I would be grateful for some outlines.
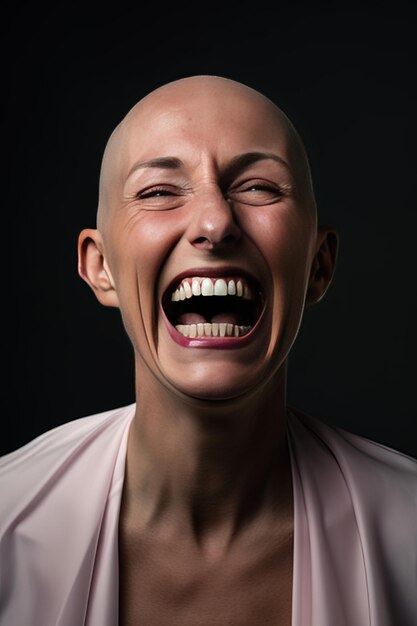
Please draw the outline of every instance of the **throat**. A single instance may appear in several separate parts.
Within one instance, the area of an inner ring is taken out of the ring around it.
[[[281,406],[281,380],[274,380],[274,384],[264,387],[258,397],[252,396],[214,407],[212,403],[186,403],[162,390],[158,393],[149,385],[142,385],[144,392],[129,433],[124,490],[125,500],[137,527],[147,528],[174,523],[185,524],[201,542],[210,533],[235,533],[260,515],[286,506],[291,499],[291,484],[289,460],[286,442],[285,406]]]

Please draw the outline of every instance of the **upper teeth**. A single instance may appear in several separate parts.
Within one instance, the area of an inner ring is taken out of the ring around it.
[[[242,280],[226,279],[222,278],[216,279],[212,279],[208,277],[195,277],[183,279],[180,284],[171,295],[171,301],[178,301],[188,299],[194,296],[222,296],[233,295],[247,299],[251,299],[251,291],[248,285]]]

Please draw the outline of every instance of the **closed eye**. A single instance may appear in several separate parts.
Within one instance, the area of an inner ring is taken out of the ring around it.
[[[136,204],[140,206],[143,210],[157,211],[163,211],[175,209],[182,205],[184,200],[184,197],[187,193],[187,189],[176,185],[166,184],[161,185],[153,185],[142,189],[135,194]]]
[[[279,186],[275,184],[271,184],[265,181],[246,181],[230,189],[226,196],[230,199],[237,202],[254,206],[258,206],[275,203],[279,201],[291,192],[289,185]]]
[[[262,191],[274,193],[278,192],[279,190],[273,187],[266,185],[251,185],[241,191],[251,192]]]
[[[154,188],[147,189],[138,193],[136,197],[140,199],[155,198],[176,195],[173,190],[165,187],[152,187]]]

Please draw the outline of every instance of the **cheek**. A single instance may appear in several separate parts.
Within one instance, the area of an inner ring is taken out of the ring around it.
[[[271,341],[269,349],[269,357],[273,352],[280,363],[286,357],[297,335],[303,313],[305,297],[309,275],[314,242],[313,231],[309,222],[302,216],[296,213],[281,212],[273,215],[262,215],[257,218],[257,224],[253,226],[254,236],[253,240],[263,256],[270,273],[270,307]]]
[[[157,275],[165,259],[177,242],[179,235],[178,222],[175,218],[174,212],[147,211],[137,215],[113,228],[111,237],[112,261],[112,268],[115,268],[115,279],[117,284],[123,285],[126,280],[131,280],[133,276],[135,281],[147,285],[152,284],[152,288],[155,287]]]
[[[156,287],[159,276],[159,272],[165,260],[178,240],[178,219],[175,219],[174,212],[165,212],[149,211],[124,222],[112,224],[108,245],[109,259],[118,294],[121,313],[127,332],[136,348],[148,342],[155,331],[155,308]]]
[[[303,287],[309,272],[309,266],[314,242],[312,224],[301,211],[294,207],[278,209],[274,207],[267,207],[246,217],[245,231],[253,234],[253,242],[261,253],[270,269],[272,282],[285,280]]]

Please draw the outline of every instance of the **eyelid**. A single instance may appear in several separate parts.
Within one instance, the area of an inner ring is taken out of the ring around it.
[[[149,194],[153,192],[165,192],[169,195],[181,195],[181,191],[175,186],[171,184],[165,184],[154,184],[139,190],[135,195],[136,198],[145,198]]]
[[[290,192],[292,189],[291,185],[287,183],[278,183],[275,181],[259,177],[251,177],[246,179],[239,181],[232,186],[229,190],[229,192],[243,191],[247,188],[259,186],[274,191],[283,195]]]

